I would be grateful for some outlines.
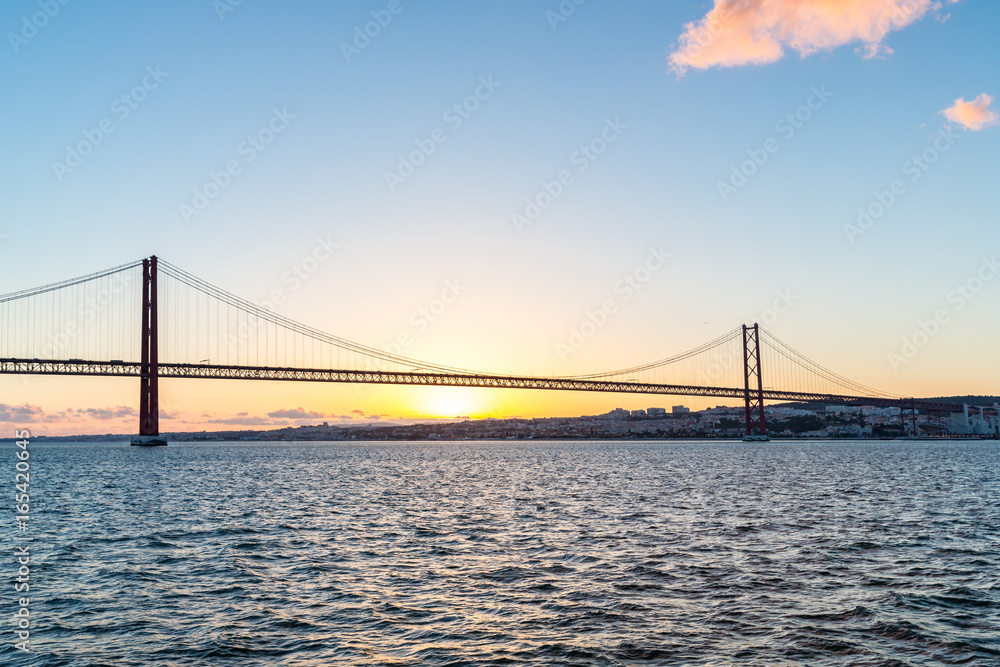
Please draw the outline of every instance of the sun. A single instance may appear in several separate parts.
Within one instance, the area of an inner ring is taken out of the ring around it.
[[[481,389],[457,387],[427,387],[421,394],[417,402],[418,412],[427,416],[443,418],[452,418],[460,416],[472,416],[483,413],[484,405],[484,399]]]

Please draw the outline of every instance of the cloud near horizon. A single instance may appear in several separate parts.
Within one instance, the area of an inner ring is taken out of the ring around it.
[[[29,405],[31,404],[14,405],[4,404],[0,403],[0,422],[21,422],[29,424],[32,422],[44,419],[45,413],[40,407]]]
[[[92,408],[76,409],[75,413],[81,416],[99,420],[118,419],[138,417],[138,413],[134,408],[127,406],[117,406],[114,408]]]
[[[41,407],[26,403],[18,405],[0,403],[0,423],[13,423],[18,428],[29,428],[33,435],[39,435],[38,428],[39,424],[45,424],[50,434],[57,435],[69,433],[71,429],[78,431],[82,425],[88,425],[93,432],[105,432],[109,427],[106,422],[113,421],[124,426],[137,417],[137,411],[129,406],[119,406],[99,408],[68,408],[62,411],[50,412]],[[97,424],[102,424],[98,430]]]
[[[214,418],[202,423],[236,426],[288,426],[289,422],[282,420],[273,420],[267,417],[251,416],[242,413],[242,416],[227,418]],[[186,422],[190,424],[196,424],[200,422]]]
[[[203,419],[196,421],[184,420],[189,424],[208,424],[282,427],[305,423],[315,423],[321,420],[328,420],[351,421],[355,419],[364,419],[365,412],[353,409],[352,414],[343,415],[331,414],[307,410],[300,406],[296,408],[285,408],[267,412],[265,416],[251,415],[246,412],[237,413],[235,417],[220,417],[214,418],[207,413],[202,415]],[[366,418],[377,420],[379,416],[372,415]]]
[[[0,403],[0,424],[8,423],[20,428],[30,428],[33,435],[63,436],[67,435],[104,433],[110,431],[128,433],[134,428],[137,411],[129,406],[70,408],[55,412],[51,412],[42,407],[26,403],[19,405]],[[391,418],[389,414],[368,415],[362,410],[355,409],[349,414],[327,414],[298,407],[274,410],[263,415],[253,414],[244,411],[231,415],[221,415],[205,412],[192,414],[181,411],[160,411],[161,421],[170,421],[169,428],[173,431],[198,430],[210,425],[217,427],[239,427],[268,429],[314,424],[327,420],[334,422],[339,421],[342,425],[377,422]],[[38,429],[44,424],[44,429]]]
[[[974,99],[967,102],[962,98],[958,98],[952,106],[939,112],[950,121],[957,123],[972,131],[979,131],[985,127],[998,124],[1000,120],[1000,113],[990,108],[994,97],[983,93]]]
[[[278,418],[300,420],[322,419],[328,415],[317,412],[304,410],[302,407],[292,409],[282,409],[267,413],[267,416],[271,418]]]
[[[58,412],[51,413],[40,407],[28,404],[12,405],[0,403],[0,422],[20,422],[29,425],[34,422],[52,423],[61,421],[70,422],[80,422],[88,419],[102,421],[118,419],[131,419],[137,416],[135,409],[128,406],[119,406],[103,408],[86,408],[68,409]]]
[[[901,29],[942,7],[942,0],[716,0],[715,6],[700,20],[686,24],[685,29],[678,39],[678,47],[668,57],[672,69],[681,77],[689,68],[701,69],[773,63],[784,57],[786,47],[794,50],[802,57],[848,44],[861,42],[855,52],[867,59],[893,53],[882,41],[888,33]],[[952,4],[959,0],[943,0]]]

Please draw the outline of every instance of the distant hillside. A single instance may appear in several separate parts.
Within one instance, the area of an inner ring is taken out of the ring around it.
[[[991,406],[996,403],[1000,403],[1000,396],[952,396],[948,397],[915,397],[919,400],[948,403],[965,404],[983,406]],[[824,403],[803,402],[772,403],[771,407],[782,407],[797,408],[809,410],[814,410],[823,409]]]
[[[944,402],[964,403],[972,405],[991,406],[996,403],[1000,403],[1000,397],[996,396],[955,396],[951,397],[946,397],[927,399],[930,400]]]

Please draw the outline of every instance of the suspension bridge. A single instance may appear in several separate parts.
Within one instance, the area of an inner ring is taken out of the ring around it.
[[[900,408],[901,426],[907,413],[914,434],[918,412],[961,412],[965,406],[904,397],[878,391],[841,376],[815,363],[755,324],[742,326],[685,353],[636,366],[596,374],[552,377],[492,374],[416,360],[341,338],[292,320],[220,288],[155,256],[65,281],[0,296],[0,374],[137,377],[140,381],[138,437],[133,444],[166,444],[159,437],[158,385],[160,378],[203,378],[475,387],[703,396],[742,400],[747,439],[767,439],[764,401],[815,402],[838,405]]]

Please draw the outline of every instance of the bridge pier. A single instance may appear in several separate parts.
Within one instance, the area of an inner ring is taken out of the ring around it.
[[[158,420],[158,358],[157,281],[157,259],[155,255],[143,261],[143,280],[142,305],[139,428],[139,435],[133,438],[131,444],[135,446],[161,446],[167,444],[165,440],[159,437]]]

